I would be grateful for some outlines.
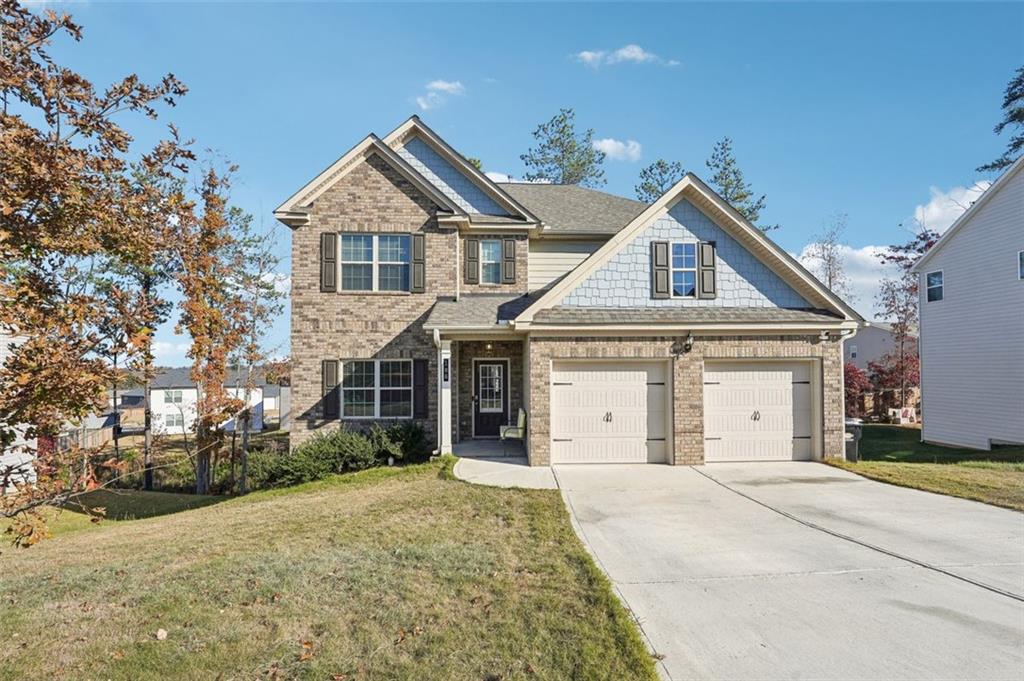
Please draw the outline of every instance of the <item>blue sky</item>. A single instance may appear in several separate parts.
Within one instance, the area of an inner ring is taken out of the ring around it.
[[[60,5],[84,24],[84,41],[56,44],[53,54],[101,85],[133,71],[152,81],[170,70],[188,85],[191,93],[167,116],[202,148],[213,148],[241,166],[233,200],[278,235],[283,271],[288,271],[289,232],[269,215],[274,207],[369,132],[385,133],[415,112],[464,154],[481,158],[487,171],[521,177],[524,171],[518,156],[532,144],[531,131],[563,107],[575,108],[578,122],[619,152],[605,162],[608,191],[631,197],[640,169],[657,158],[677,160],[701,176],[714,141],[728,134],[747,179],[768,199],[763,221],[783,225],[771,237],[797,255],[830,215],[848,213],[849,268],[854,275],[858,310],[871,315],[875,268],[871,248],[905,239],[898,225],[920,215],[940,230],[950,223],[979,181],[991,180],[973,169],[1001,153],[1006,141],[993,135],[1005,84],[1024,61],[1024,4],[804,4],[509,5],[176,4],[93,3]],[[159,362],[183,365],[187,341],[168,327],[160,330]],[[287,315],[272,330],[272,344],[287,353]],[[135,127],[140,143],[154,140],[158,126]]]

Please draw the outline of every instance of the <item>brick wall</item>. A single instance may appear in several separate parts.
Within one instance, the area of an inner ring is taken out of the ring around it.
[[[523,404],[523,350],[522,341],[461,341],[454,344],[458,350],[457,374],[458,398],[458,424],[457,431],[453,436],[459,441],[470,439],[472,435],[472,420],[474,415],[473,390],[474,375],[473,359],[500,358],[509,360],[509,418],[514,422],[519,409]]]
[[[473,235],[473,238],[484,239],[502,239],[511,237],[516,239],[516,279],[514,284],[467,284],[465,278],[467,251],[465,241],[466,235],[459,235],[463,241],[460,245],[461,260],[459,272],[461,293],[492,293],[499,294],[525,293],[529,290],[528,279],[529,244],[527,235],[521,234],[496,234],[492,235]]]
[[[326,359],[428,359],[428,417],[420,422],[433,440],[436,434],[436,372],[437,352],[430,337],[421,327],[436,297],[454,295],[456,232],[439,228],[435,217],[436,207],[422,193],[375,155],[354,169],[315,201],[311,209],[310,224],[292,231],[292,415],[291,446],[307,440],[316,429],[341,423],[353,426],[368,425],[357,421],[324,421],[321,400],[321,360]],[[396,293],[322,293],[319,289],[319,236],[324,231],[379,233],[426,233],[426,292],[422,294]]]
[[[844,442],[842,374],[842,357],[839,340],[821,341],[815,336],[758,336],[754,337],[697,337],[690,352],[677,355],[673,352],[673,344],[682,344],[682,339],[674,337],[629,338],[621,337],[530,337],[530,425],[528,429],[530,465],[550,465],[550,377],[551,361],[561,359],[607,359],[618,358],[671,360],[673,376],[673,464],[699,464],[704,462],[703,407],[703,369],[705,360],[722,359],[817,359],[821,362],[823,388],[824,454],[827,458],[843,458]]]

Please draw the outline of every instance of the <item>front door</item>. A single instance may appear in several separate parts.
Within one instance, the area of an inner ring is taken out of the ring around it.
[[[508,360],[487,360],[476,362],[474,398],[474,437],[498,437],[499,427],[508,422]]]

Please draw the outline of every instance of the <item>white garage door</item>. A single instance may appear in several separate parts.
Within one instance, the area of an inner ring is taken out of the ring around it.
[[[753,461],[806,460],[812,458],[812,405],[811,366],[809,362],[732,362],[728,363],[706,363],[704,375],[705,461]]]
[[[551,404],[551,463],[633,463],[664,462],[666,458],[666,371],[664,363],[639,363],[625,361],[556,362],[552,369]]]

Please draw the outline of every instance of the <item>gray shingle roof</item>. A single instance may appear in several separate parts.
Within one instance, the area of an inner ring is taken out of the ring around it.
[[[585,232],[611,235],[617,232],[647,207],[646,203],[574,185],[565,185],[530,183],[499,183],[500,187],[541,219],[549,231],[562,233]]]
[[[514,319],[544,292],[540,292],[532,295],[512,294],[464,294],[457,300],[438,300],[424,324],[424,329],[476,326],[496,326],[499,322]]]
[[[631,308],[627,309],[558,306],[535,313],[534,323],[595,324],[674,323],[741,323],[833,322],[841,318],[827,311],[812,309],[712,307],[685,307]]]
[[[154,377],[150,387],[157,389],[180,388],[194,388],[195,384],[191,379],[189,367],[162,368]],[[228,369],[225,381],[225,386],[232,387],[236,385],[244,386],[247,373],[245,369],[232,370]],[[264,375],[258,370],[254,370],[254,385],[261,386],[265,384]]]

